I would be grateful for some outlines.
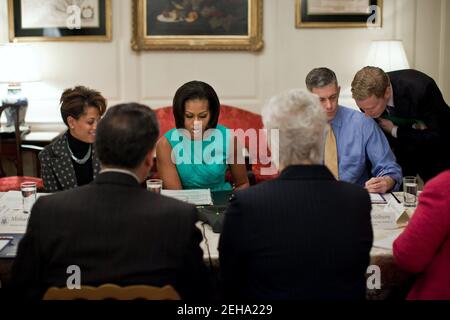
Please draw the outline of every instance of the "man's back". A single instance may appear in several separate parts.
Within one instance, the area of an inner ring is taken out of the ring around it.
[[[336,182],[329,171],[324,166],[293,166],[285,169],[277,179],[238,193],[227,212],[219,247],[224,286],[227,296],[239,296],[251,299],[363,299],[365,292],[365,274],[369,261],[369,254],[373,239],[370,215],[370,201],[367,193],[359,187],[342,182]]]
[[[73,264],[81,268],[81,285],[99,285],[105,283],[113,283],[121,285],[142,284],[161,286],[168,284],[173,285],[183,298],[197,298],[205,292],[206,268],[203,262],[203,255],[199,245],[202,236],[195,226],[196,218],[196,211],[194,207],[141,189],[134,177],[122,173],[108,172],[100,175],[92,184],[72,190],[39,199],[33,210],[26,235],[20,244],[12,276],[12,287],[37,298],[50,286],[64,287],[69,276],[66,269]]]
[[[402,167],[404,175],[414,175],[418,174],[426,181],[445,169],[450,167],[450,152],[447,146],[450,142],[450,109],[444,99],[441,92],[433,79],[425,74],[416,70],[408,69],[388,73],[392,86],[395,106],[391,111],[392,115],[399,118],[412,119],[419,121],[425,125],[425,130],[416,129],[410,126],[399,126],[396,139],[387,134],[387,137],[399,163]]]

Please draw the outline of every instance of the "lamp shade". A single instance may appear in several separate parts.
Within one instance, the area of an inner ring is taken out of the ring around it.
[[[382,69],[386,72],[405,69],[409,69],[409,65],[405,50],[402,41],[392,40],[390,41],[372,41],[366,65],[378,67]]]
[[[0,82],[5,83],[16,83],[40,81],[41,77],[37,59],[35,54],[34,54],[31,46],[26,44],[8,44],[4,45],[0,45]]]

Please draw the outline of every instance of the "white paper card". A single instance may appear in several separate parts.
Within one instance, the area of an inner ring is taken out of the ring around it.
[[[380,239],[378,239],[373,242],[373,246],[379,248],[385,249],[392,250],[394,241],[396,240],[399,235],[403,232],[403,228],[402,230],[397,230],[387,236]]]
[[[28,223],[29,215],[17,210],[9,210],[5,213],[2,209],[2,213],[0,217],[0,233],[7,234],[13,234],[17,233],[20,234],[24,234]]]
[[[11,240],[0,240],[0,251],[1,251],[7,246],[10,241]]]
[[[181,190],[167,190],[163,189],[160,194],[170,197],[197,205],[213,205],[210,189],[203,189]]]
[[[384,210],[372,210],[371,217],[372,221],[372,225],[374,229],[395,229],[398,227],[396,221],[395,214],[393,211],[389,211],[385,212]]]
[[[392,197],[393,198],[390,198],[387,204],[384,209],[385,213],[390,211],[394,213],[395,217],[395,222],[398,223],[402,222],[406,219],[407,222],[409,219],[409,217],[406,212],[404,205],[402,203],[398,203],[397,200]]]

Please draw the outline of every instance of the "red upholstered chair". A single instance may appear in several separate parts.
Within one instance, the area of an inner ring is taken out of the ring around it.
[[[20,132],[19,119],[19,114],[18,110],[14,110],[12,113],[15,118],[14,129],[16,131],[4,135],[0,133],[0,155],[14,161],[17,169],[17,176],[8,177],[4,177],[6,175],[0,163],[0,176],[5,178],[0,178],[0,192],[4,192],[12,190],[20,190],[20,184],[23,182],[36,182],[38,190],[43,190],[43,182],[41,178],[23,176],[22,149],[22,132]],[[6,108],[17,108],[17,106],[9,104],[5,104],[0,107],[0,116]]]
[[[235,107],[221,104],[219,123],[230,129],[241,129],[245,131],[249,129],[254,129],[258,130],[263,128],[262,120],[260,115]],[[261,169],[265,167],[270,167],[270,164],[261,164],[263,163],[267,163],[267,159],[262,159],[258,156],[259,150],[259,146],[267,146],[265,139],[260,142],[258,136],[258,147],[255,151],[250,148],[250,143],[249,139],[245,139],[245,147],[249,152],[249,160],[256,183],[275,178],[278,174],[264,175],[261,173]],[[176,126],[172,111],[172,106],[158,108],[154,110],[160,124],[160,136]],[[270,158],[270,151],[267,149],[265,154]]]
[[[43,190],[44,188],[42,179],[34,177],[22,176],[10,176],[12,177],[8,177],[0,178],[0,192],[15,191],[20,191],[20,184],[24,182],[35,182],[38,190],[39,191]]]

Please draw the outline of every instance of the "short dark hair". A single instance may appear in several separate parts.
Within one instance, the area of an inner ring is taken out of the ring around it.
[[[190,81],[181,86],[176,92],[173,101],[173,113],[175,120],[176,128],[184,128],[185,104],[188,100],[192,100],[199,99],[208,101],[210,115],[210,119],[207,128],[216,128],[220,112],[220,101],[214,89],[207,83],[199,81]]]
[[[87,107],[96,107],[101,117],[103,115],[106,109],[106,99],[102,96],[100,92],[91,89],[83,86],[76,86],[76,87],[67,89],[64,91],[60,99],[60,110],[63,121],[68,126],[67,118],[71,116],[76,119],[79,119],[81,115],[85,113]]]
[[[311,91],[315,88],[321,88],[325,87],[334,83],[337,87],[338,83],[337,78],[335,73],[330,69],[323,67],[319,68],[316,68],[310,71],[307,76],[305,82],[307,87],[309,91]]]
[[[126,103],[117,105],[108,109],[105,115],[100,121],[97,127],[95,145],[99,160],[104,165],[132,169],[138,167],[144,159],[147,153],[154,148],[157,139],[159,135],[159,127],[155,113],[149,107],[136,103]]]

